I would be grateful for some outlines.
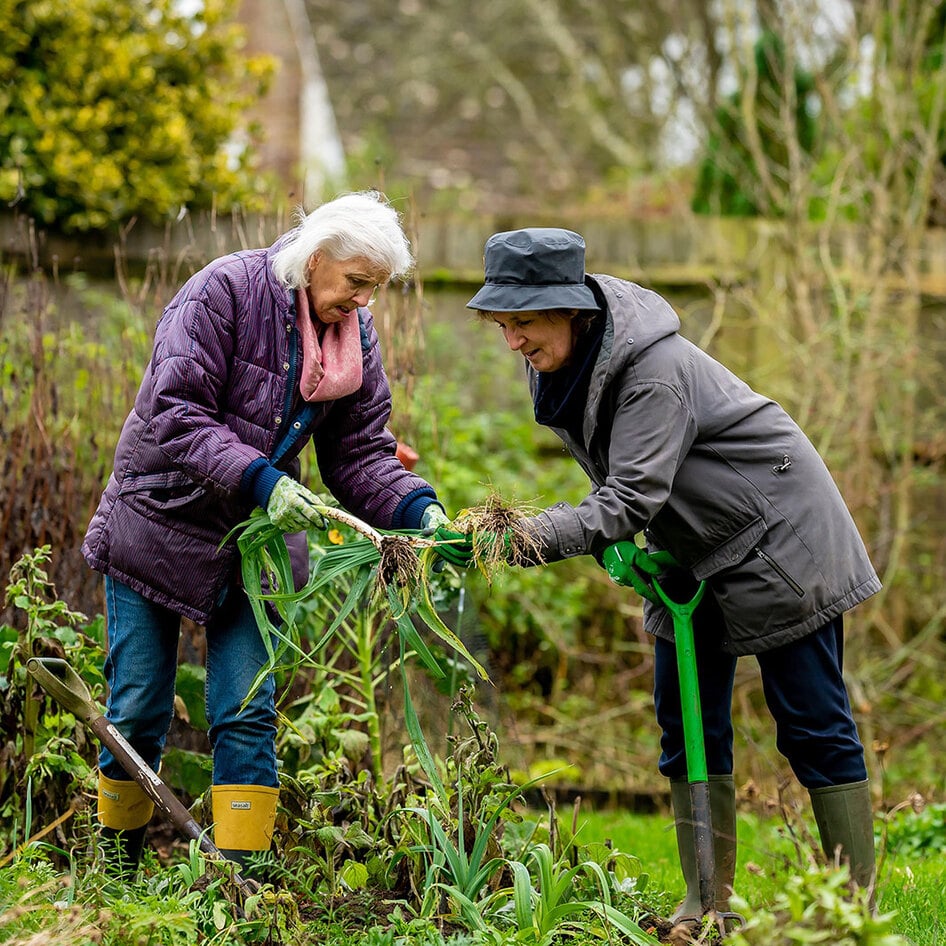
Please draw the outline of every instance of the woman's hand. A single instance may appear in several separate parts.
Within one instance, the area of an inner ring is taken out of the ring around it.
[[[317,507],[322,504],[318,496],[289,476],[284,476],[278,479],[267,504],[266,511],[274,525],[282,531],[288,533],[303,531],[311,527],[325,529],[329,526]]]
[[[450,520],[446,513],[438,502],[431,502],[425,509],[421,518],[420,527],[425,535],[432,535],[441,527],[449,524]]]
[[[668,552],[660,551],[651,553],[632,542],[626,541],[616,543],[606,548],[602,556],[602,563],[612,580],[619,585],[632,587],[642,597],[655,603],[662,603],[651,585],[654,578],[677,564]]]

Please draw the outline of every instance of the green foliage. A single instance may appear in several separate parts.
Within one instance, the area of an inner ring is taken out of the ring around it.
[[[76,810],[78,793],[85,789],[91,777],[97,748],[73,716],[40,691],[26,673],[26,663],[32,656],[53,656],[66,659],[96,695],[105,688],[99,667],[103,656],[103,623],[101,619],[89,624],[85,616],[68,608],[56,595],[46,570],[52,552],[47,545],[23,556],[12,568],[5,599],[25,615],[26,625],[22,632],[6,626],[0,628],[0,658],[6,682],[0,701],[1,742],[0,753],[0,822],[5,826],[0,836],[0,852],[29,837],[26,825],[34,820],[43,825],[63,815],[67,818]]]
[[[813,837],[801,838],[796,827],[789,832],[783,818],[763,817],[741,809],[738,815],[739,856],[734,887],[741,900],[740,911],[753,922],[744,936],[754,946],[762,946],[774,924],[781,930],[777,944],[820,942],[862,942],[855,937],[864,934],[866,943],[884,942],[883,936],[904,935],[916,946],[940,944],[946,931],[946,864],[936,847],[925,842],[942,834],[936,823],[943,813],[934,810],[915,824],[918,846],[913,845],[913,811],[907,810],[890,817],[893,844],[880,843],[879,873],[876,893],[881,919],[870,923],[862,897],[852,903],[838,878],[846,874],[812,866],[820,859]],[[583,811],[579,820],[583,850],[606,841],[616,849],[633,851],[649,869],[653,879],[649,900],[659,915],[668,915],[683,896],[683,882],[677,866],[675,841],[671,814],[637,815],[620,810]],[[904,940],[892,939],[899,946],[904,946]]]
[[[691,201],[694,212],[713,215],[778,217],[794,210],[816,220],[868,221],[892,201],[902,214],[925,218],[930,209],[923,198],[928,173],[926,147],[934,146],[941,169],[946,158],[946,129],[942,120],[943,44],[944,4],[906,4],[890,10],[880,8],[860,22],[861,32],[870,34],[870,44],[862,44],[858,56],[850,56],[840,46],[815,76],[797,66],[787,75],[786,39],[767,30],[755,45],[753,61],[744,71],[740,88],[723,102],[714,115]],[[905,175],[898,180],[897,164]]]
[[[386,867],[391,855],[390,845],[381,825],[387,803],[387,793],[397,788],[398,782],[376,783],[365,768],[357,772],[341,758],[327,758],[294,776],[281,773],[281,797],[274,838],[276,856],[267,872],[275,884],[297,892],[314,903],[324,904],[330,913],[339,897],[368,886],[383,885]]]
[[[897,912],[896,929],[917,946],[946,943],[946,859],[935,854],[926,858],[911,856],[901,859],[897,858],[884,878],[881,907],[885,913]]]
[[[341,669],[334,673],[327,667],[306,674],[311,690],[282,709],[281,726],[277,735],[277,755],[287,772],[298,775],[327,764],[332,760],[345,759],[354,767],[361,761],[372,737],[357,727],[373,723],[374,719],[368,712],[355,712],[343,709],[340,690],[345,691],[345,702],[349,706],[362,704],[362,692],[356,689],[353,694],[346,685],[346,679],[351,679],[349,673]],[[379,778],[381,770],[372,768],[372,774]],[[383,685],[383,676],[377,685]],[[375,762],[374,753],[370,758]]]
[[[0,198],[38,220],[68,230],[102,229],[139,215],[158,221],[175,217],[181,208],[229,207],[250,202],[254,195],[248,149],[236,155],[228,145],[241,130],[241,111],[262,91],[271,68],[270,61],[241,55],[241,32],[232,24],[233,0],[206,0],[194,14],[185,14],[174,0],[71,0],[4,0],[0,5]]]
[[[817,136],[812,77],[797,66],[792,77],[786,76],[786,59],[783,40],[773,32],[765,31],[756,43],[751,75],[743,78],[743,87],[733,93],[717,111],[706,147],[707,153],[700,166],[691,206],[696,213],[729,216],[781,215],[788,195],[785,183],[792,149],[804,154],[813,153]],[[745,85],[752,89],[750,109],[744,108]],[[755,151],[751,143],[758,140],[760,151]],[[775,192],[767,181],[774,181]]]
[[[36,942],[55,943],[59,946],[89,946],[93,943],[114,946],[148,943],[152,946],[190,946],[198,941],[198,925],[188,910],[188,906],[172,895],[160,897],[136,890],[134,895],[106,897],[93,876],[84,883],[76,883],[78,878],[60,875],[42,849],[33,849],[15,860],[10,866],[0,868],[0,939],[9,946],[27,946]]]
[[[884,835],[887,848],[891,853],[904,857],[946,854],[946,804],[935,804],[926,806],[918,812],[908,808],[887,819]]]
[[[74,862],[68,875],[59,874],[49,857],[50,845],[32,844],[8,866],[0,866],[0,936],[4,943],[20,946],[54,942],[59,946],[141,946],[191,946],[195,943],[242,944],[265,943],[274,946],[291,943],[301,924],[295,900],[281,892],[260,892],[237,905],[234,886],[225,872],[211,871],[192,840],[185,857],[141,882],[126,882],[99,874],[94,868],[78,871]]]
[[[534,824],[506,837],[506,829],[520,821],[511,806],[542,779],[538,777],[517,788],[497,776],[498,744],[475,712],[463,689],[452,707],[467,720],[471,735],[456,741],[448,766],[454,773],[449,809],[442,808],[442,800],[430,797],[425,806],[407,805],[396,812],[395,823],[404,829],[391,867],[396,866],[402,858],[409,861],[419,904],[416,908],[419,919],[444,914],[476,935],[499,934],[512,924],[517,942],[547,943],[563,935],[576,932],[595,915],[607,926],[617,927],[633,943],[655,943],[631,917],[615,908],[611,894],[637,888],[628,867],[632,859],[601,845],[586,852],[568,843],[557,856]],[[529,868],[535,868],[535,887]]]
[[[639,945],[657,941],[639,925],[667,896],[650,887],[640,856],[624,854],[626,847],[598,842],[581,827],[568,831],[552,814],[548,826],[522,819],[512,805],[527,787],[515,788],[501,769],[497,738],[475,712],[467,694],[460,692],[452,710],[467,722],[468,734],[454,739],[451,755],[442,763],[448,794],[442,799],[401,770],[379,784],[364,770],[355,776],[340,757],[326,758],[296,778],[283,774],[272,878],[277,883],[237,908],[234,889],[225,874],[212,871],[192,843],[185,857],[162,869],[149,859],[142,879],[128,886],[113,880],[106,885],[83,858],[33,842],[0,869],[0,925],[5,941],[24,946],[37,930],[54,931],[61,946],[84,946],[92,928],[104,943],[122,946],[140,941],[176,946],[180,943],[210,941],[221,946],[312,941],[348,946],[356,932],[368,941],[406,946],[442,946],[444,920],[466,932],[447,937],[453,944],[552,944],[566,936],[579,943],[615,937]],[[889,915],[872,918],[865,897],[848,897],[845,871],[799,871],[786,881],[782,865],[771,904],[757,903],[745,886],[747,926],[733,942],[740,946],[829,942],[875,946],[904,946]],[[600,826],[616,838],[626,816]],[[66,876],[52,867],[50,853],[69,862]],[[645,838],[653,832],[652,821],[636,835]],[[910,854],[915,869],[922,873],[922,862]]]
[[[174,745],[166,748],[162,754],[161,777],[172,790],[193,800],[207,790],[212,780],[212,760],[208,754],[195,750],[187,750]]]
[[[206,714],[205,696],[206,686],[206,667],[190,664],[180,664],[177,669],[175,687],[175,693],[183,702],[187,716],[187,720],[192,727],[203,732],[207,731],[209,726]]]
[[[825,219],[835,212],[844,220],[867,221],[895,206],[897,215],[916,225],[927,221],[930,208],[918,196],[927,193],[930,155],[940,167],[934,174],[942,175],[946,159],[946,124],[943,120],[942,90],[946,74],[945,43],[946,3],[910,4],[884,11],[874,31],[873,61],[868,64],[876,74],[874,87],[865,94],[859,94],[853,104],[840,115],[840,126],[833,129],[826,149],[811,174],[816,187],[810,215],[815,219]],[[843,166],[854,180],[839,187],[839,168]],[[942,226],[942,206],[938,218],[928,222]],[[942,200],[933,190],[933,202],[942,205]]]
[[[733,897],[733,908],[738,912],[749,911],[746,925],[726,938],[734,946],[792,946],[796,944],[829,942],[837,946],[910,946],[905,938],[893,932],[892,915],[873,915],[867,892],[862,890],[852,897],[848,889],[849,875],[846,867],[839,869],[813,869],[789,877],[769,908],[750,911],[750,904],[738,897]]]
[[[518,941],[546,946],[565,933],[574,933],[589,925],[589,915],[598,917],[606,929],[613,925],[629,942],[643,946],[657,943],[657,939],[639,926],[634,918],[616,909],[612,904],[611,889],[613,879],[596,860],[581,860],[573,864],[564,858],[556,858],[548,844],[539,843],[529,850],[525,863],[514,859],[509,862],[514,877],[511,892],[514,922]],[[585,876],[593,882],[593,891],[591,896],[579,883]],[[495,899],[507,898],[510,892],[502,891]],[[529,870],[528,864],[534,867],[534,882]]]
[[[426,842],[411,846],[411,853],[424,855],[428,861],[429,867],[425,874],[423,889],[424,904],[431,905],[436,903],[437,894],[441,892],[453,901],[458,912],[477,927],[475,904],[492,879],[505,865],[505,859],[498,855],[487,858],[488,848],[499,849],[496,834],[502,816],[523,791],[535,784],[536,779],[519,788],[511,789],[487,817],[484,812],[464,812],[464,795],[466,790],[461,776],[458,782],[456,795],[457,811],[457,822],[455,834],[446,830],[432,808],[405,807],[403,813],[419,816],[429,830],[429,837]],[[468,844],[466,837],[468,830],[472,835],[472,843]]]
[[[338,946],[368,943],[378,946],[474,946],[537,942],[536,912],[547,919],[555,909],[575,905],[561,914],[572,926],[559,925],[551,941],[598,942],[611,936],[611,941],[650,942],[633,929],[606,923],[614,914],[600,908],[610,899],[625,916],[636,916],[633,902],[622,899],[620,856],[603,848],[600,857],[591,845],[580,845],[556,857],[542,840],[516,859],[531,866],[520,893],[523,932],[519,933],[514,912],[497,913],[503,902],[513,902],[514,888],[505,882],[496,898],[482,900],[479,924],[472,930],[444,924],[444,916],[418,917],[405,900],[392,908],[391,894],[375,889],[346,890],[341,882],[335,909],[312,916],[313,903],[281,889],[268,890],[247,902],[243,919],[235,913],[225,881],[209,875],[194,851],[169,868],[149,867],[149,876],[131,886],[109,881],[75,863],[67,874],[57,869],[42,845],[33,845],[9,865],[0,866],[0,939],[15,946],[38,942],[38,933],[61,946],[85,946],[93,942],[124,946],[145,942],[165,946],[205,942],[221,946],[315,942]],[[912,942],[920,946],[940,942],[942,930],[942,869],[934,859],[915,861],[912,882],[898,884],[895,903],[909,915],[894,920],[888,912],[872,918],[863,900],[850,900],[844,889],[844,871],[814,871],[779,877],[779,887],[768,904],[749,891],[740,905],[749,923],[726,940],[739,946],[795,946],[806,943],[836,943],[849,946],[906,946],[908,941],[893,931],[909,929]],[[628,822],[627,815],[613,814],[615,826]],[[653,819],[640,819],[642,836]],[[549,893],[540,909],[542,884]],[[882,905],[890,911],[889,889]],[[604,875],[586,866],[597,863]]]
[[[107,476],[121,424],[131,404],[150,346],[153,322],[142,314],[139,303],[92,286],[82,274],[72,274],[58,283],[37,269],[24,279],[9,277],[0,296],[0,419],[6,459],[0,478],[4,528],[0,529],[0,576],[4,577],[22,552],[48,544],[55,550],[50,564],[57,586],[75,607],[92,615],[102,608],[100,582],[91,578],[79,551],[88,519]],[[12,608],[0,620],[11,621]]]

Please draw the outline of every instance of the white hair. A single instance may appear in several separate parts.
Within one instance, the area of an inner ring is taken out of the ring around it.
[[[370,191],[346,194],[324,204],[307,214],[300,208],[298,213],[301,224],[287,236],[286,241],[273,257],[273,269],[278,279],[290,289],[306,288],[309,281],[309,259],[319,250],[338,262],[361,256],[393,277],[407,274],[414,265],[410,244],[402,228],[399,215],[379,191]]]

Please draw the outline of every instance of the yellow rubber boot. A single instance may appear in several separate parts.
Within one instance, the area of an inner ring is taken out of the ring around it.
[[[141,855],[146,827],[154,812],[154,804],[136,781],[111,779],[100,773],[98,784],[98,801],[97,816],[100,826],[99,831],[106,872],[127,879],[135,873]]]
[[[213,785],[212,790],[212,805],[215,844],[227,858],[245,867],[250,856],[270,849],[274,827],[279,793],[278,788],[256,785]]]

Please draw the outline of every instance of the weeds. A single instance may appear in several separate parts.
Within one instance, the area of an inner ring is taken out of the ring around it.
[[[814,869],[789,876],[770,907],[753,911],[750,904],[738,897],[733,897],[733,909],[749,917],[745,926],[729,935],[726,940],[734,946],[790,946],[802,942],[829,942],[837,946],[909,946],[908,941],[891,930],[892,915],[874,915],[867,891],[861,890],[852,896],[849,891],[849,877],[846,866],[839,869]]]
[[[0,717],[4,737],[0,753],[0,818],[14,830],[0,836],[0,852],[13,845],[15,832],[33,821],[46,826],[52,823],[59,839],[66,844],[63,825],[85,806],[97,750],[75,718],[38,690],[26,673],[26,662],[33,656],[64,657],[97,695],[105,685],[99,668],[102,657],[102,621],[90,623],[58,598],[46,570],[52,552],[47,545],[22,557],[11,570],[5,598],[25,616],[25,628],[19,632],[10,627],[0,628],[0,653],[6,684],[0,698]],[[23,837],[27,842],[32,832],[26,827]]]

